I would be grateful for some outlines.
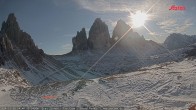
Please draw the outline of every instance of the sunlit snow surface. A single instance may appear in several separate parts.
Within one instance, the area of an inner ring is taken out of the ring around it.
[[[98,78],[90,80],[79,80],[68,82],[54,83],[43,86],[31,87],[24,87],[19,88],[9,84],[2,84],[0,94],[0,98],[5,100],[0,101],[0,106],[12,105],[39,106],[76,106],[80,107],[95,106],[99,107],[104,106],[116,106],[124,107],[128,110],[136,110],[139,108],[154,110],[168,109],[169,110],[173,109],[182,110],[187,109],[191,104],[196,103],[196,60],[190,60],[186,59],[180,62],[171,62],[155,65],[148,67],[142,68],[138,71],[125,74],[114,75],[109,77],[103,78]],[[46,96],[55,96],[49,99],[42,98]],[[5,88],[6,92],[2,90]],[[1,73],[3,72],[1,68]]]

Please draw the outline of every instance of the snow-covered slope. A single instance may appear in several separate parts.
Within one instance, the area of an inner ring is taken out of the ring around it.
[[[17,64],[11,60],[5,63],[5,65],[0,68],[13,68],[18,70],[21,76],[22,75],[30,84],[34,85],[41,84],[45,84],[49,82],[58,81],[64,81],[76,79],[78,78],[77,74],[72,74],[72,73],[71,69],[67,67],[60,62],[54,59],[53,57],[46,55],[43,57],[43,61],[41,63],[37,64],[35,64],[31,62],[25,57],[22,55],[21,54],[22,58],[28,66],[27,70],[26,70],[19,68]]]
[[[186,55],[186,52],[191,50],[194,47],[185,47],[187,48],[183,48],[171,51],[169,50],[166,52],[159,54],[150,55],[138,54],[137,55],[133,53],[126,50],[122,50],[118,48],[116,48],[107,53],[100,61],[99,58],[104,54],[106,54],[104,52],[90,51],[84,51],[76,54],[60,56],[54,56],[55,59],[61,62],[69,68],[70,68],[75,72],[82,76],[84,74],[85,74],[85,78],[94,78],[102,76],[112,75],[122,73],[133,71],[135,71],[142,67],[150,66],[151,65],[158,64],[170,61],[178,61],[183,60]],[[95,62],[98,61],[99,59],[99,62]],[[96,64],[96,65],[93,64],[97,63]]]
[[[195,60],[190,60],[186,59],[180,62],[172,62],[164,63],[143,68],[138,71],[125,74],[120,74],[107,77],[103,78],[98,78],[91,80],[80,80],[69,82],[62,82],[50,84],[44,86],[40,86],[23,89],[23,92],[15,91],[15,94],[22,94],[23,100],[19,100],[17,101],[24,105],[28,105],[57,106],[70,106],[74,107],[76,106],[81,107],[94,106],[99,107],[103,106],[116,107],[124,107],[128,110],[175,110],[184,110],[188,108],[192,103],[196,103],[196,67]],[[45,98],[46,95],[49,98]]]
[[[29,87],[29,85],[26,80],[25,78],[24,80],[24,78],[20,76],[19,72],[16,70],[10,69],[6,69],[0,68],[0,100],[1,98],[0,103],[1,108],[3,106],[17,105],[21,105],[21,103],[16,101],[12,99],[11,94],[11,90],[12,92],[13,88],[18,87]]]

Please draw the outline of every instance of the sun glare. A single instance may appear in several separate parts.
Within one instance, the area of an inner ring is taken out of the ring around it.
[[[135,12],[137,13],[131,14],[130,18],[131,16],[131,22],[133,27],[135,28],[139,27],[144,26],[145,21],[149,18],[148,17],[147,14],[140,11]]]

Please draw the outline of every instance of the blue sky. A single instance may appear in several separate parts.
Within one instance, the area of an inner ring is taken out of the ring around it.
[[[129,11],[134,12],[140,10],[144,12],[151,8],[152,9],[148,12],[149,20],[144,24],[151,32],[147,31],[144,27],[137,28],[133,30],[137,31],[140,35],[144,35],[146,39],[150,39],[154,40],[158,42],[163,42],[166,37],[171,33],[180,33],[192,35],[196,34],[196,19],[196,0],[0,0],[0,23],[7,19],[8,14],[13,12],[16,16],[22,30],[25,31],[31,35],[38,47],[43,49],[47,54],[63,54],[69,52],[72,48],[72,44],[71,40],[76,34],[76,32],[81,30],[84,26],[88,32],[94,20],[98,17],[105,21],[109,28],[111,34],[117,20],[121,19],[125,21],[126,23],[131,24],[130,18],[128,16],[130,15]],[[186,7],[186,10],[182,11],[169,11],[170,5],[182,5]]]

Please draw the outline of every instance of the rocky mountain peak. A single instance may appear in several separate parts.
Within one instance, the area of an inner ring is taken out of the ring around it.
[[[119,42],[119,45],[129,45],[129,46],[131,45],[136,46],[133,44],[136,44],[140,42],[145,43],[146,41],[144,37],[139,35],[138,33],[133,31],[130,26],[123,21],[124,20],[121,20],[117,21],[117,23],[113,31],[112,40],[111,39],[112,44],[114,43],[123,36],[125,37]],[[125,36],[123,35],[130,29],[131,29]]]
[[[33,40],[29,34],[20,30],[20,28],[14,13],[10,13],[7,19],[7,20],[2,23],[0,39],[0,42],[1,56],[5,61],[10,59],[14,61],[19,67],[27,67],[29,66],[25,63],[25,59],[23,58],[29,58],[28,60],[33,63],[35,63],[37,64],[42,62],[44,54],[43,50],[39,49],[35,44]],[[22,54],[17,54],[17,53],[21,53]]]
[[[10,31],[11,30],[12,30],[14,35],[15,34],[19,31],[20,31],[20,28],[16,18],[14,14],[15,13],[11,13],[10,15],[9,13],[7,20],[2,23],[1,32],[6,33]],[[12,34],[11,36],[13,36]]]
[[[14,24],[18,24],[17,21],[16,17],[15,17],[14,13],[10,13],[8,16],[6,23]]]
[[[110,45],[110,37],[108,27],[100,18],[96,18],[92,26],[91,27],[89,32],[88,45],[90,49],[96,49],[100,50],[98,49],[108,48]]]
[[[117,20],[117,23],[113,31],[112,39],[114,43],[116,41],[123,36],[123,34],[127,32],[131,27],[124,22],[123,20],[119,20],[118,22]],[[129,33],[133,32],[132,29]]]
[[[99,24],[104,22],[100,19],[102,18],[96,18],[94,22],[95,24],[98,23]]]
[[[105,23],[105,22],[102,21],[101,18],[96,18],[93,24],[90,29],[89,33],[89,37],[98,37],[93,35],[96,33],[102,32],[100,33],[104,32],[107,32],[108,31],[108,27]],[[108,37],[107,35],[106,37]],[[109,32],[108,33],[109,35]]]
[[[12,42],[13,43],[17,43],[18,41],[18,39],[20,35],[20,28],[17,21],[15,16],[14,13],[10,13],[12,14],[9,14],[7,19],[5,23],[5,20],[2,24],[1,32],[4,33],[6,33],[8,37]]]
[[[4,28],[15,27],[15,29],[20,30],[17,20],[14,14],[15,13],[10,13],[12,14],[9,14],[7,19],[5,23],[4,21],[3,24],[6,26]],[[3,28],[3,26],[1,27]]]
[[[124,21],[120,19],[120,20],[117,21],[117,26],[122,26],[131,27],[127,25]]]
[[[72,39],[73,46],[72,51],[81,50],[87,50],[88,49],[87,42],[87,38],[85,28],[81,28],[83,29],[79,32],[76,33],[78,34],[74,37]]]

